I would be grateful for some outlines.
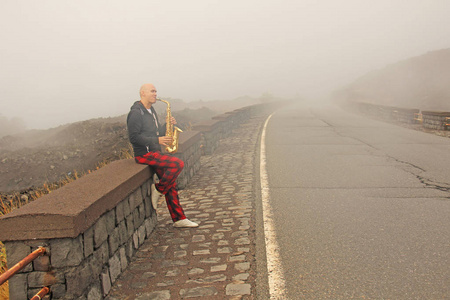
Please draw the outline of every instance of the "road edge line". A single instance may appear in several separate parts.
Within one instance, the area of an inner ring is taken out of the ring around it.
[[[272,208],[270,204],[270,194],[268,182],[268,177],[266,168],[265,138],[267,125],[273,114],[273,112],[266,120],[264,124],[261,136],[260,155],[260,182],[263,218],[266,253],[268,277],[270,299],[287,299],[285,293],[285,284],[284,273],[281,264],[279,249],[276,237],[275,227],[274,225]]]

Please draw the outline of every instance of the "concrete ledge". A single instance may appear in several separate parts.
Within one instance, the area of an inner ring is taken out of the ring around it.
[[[113,208],[152,176],[151,170],[148,166],[137,164],[133,159],[116,161],[106,166],[40,198],[0,218],[0,241],[25,240],[76,237],[95,223],[101,215]]]
[[[180,153],[184,152],[188,149],[193,145],[201,140],[201,134],[199,131],[193,130],[191,131],[186,131],[181,133],[179,137],[179,151]]]
[[[226,121],[232,117],[229,113],[222,113],[224,114],[217,115],[213,117],[212,118],[212,119],[217,120]]]
[[[204,121],[194,124],[193,128],[194,130],[204,132],[209,131],[213,131],[220,126],[223,121],[218,119],[214,119],[210,120]]]

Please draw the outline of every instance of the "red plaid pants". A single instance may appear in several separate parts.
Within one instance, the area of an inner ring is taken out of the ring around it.
[[[179,158],[169,155],[162,154],[162,153],[158,151],[156,152],[149,152],[144,155],[135,157],[135,162],[142,164],[147,164],[153,168],[159,178],[159,183],[156,184],[156,189],[165,195],[166,202],[172,219],[175,222],[186,218],[186,217],[179,201],[178,192],[176,185],[176,180],[184,166],[184,162]]]

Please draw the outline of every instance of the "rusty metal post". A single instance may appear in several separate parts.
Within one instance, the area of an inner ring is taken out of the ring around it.
[[[43,288],[34,296],[29,300],[40,300],[46,295],[50,292],[50,288],[49,287],[45,287]]]
[[[5,272],[1,275],[0,276],[0,285],[1,285],[21,270],[31,262],[39,256],[43,255],[46,251],[47,250],[43,247],[39,247],[38,249],[34,251]]]

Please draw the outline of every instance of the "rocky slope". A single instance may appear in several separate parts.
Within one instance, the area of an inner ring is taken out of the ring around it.
[[[24,192],[35,187],[40,187],[45,183],[51,183],[72,175],[76,172],[81,174],[95,169],[100,162],[119,159],[123,150],[129,150],[129,145],[126,124],[126,114],[112,118],[100,118],[68,124],[46,130],[29,130],[19,134],[9,135],[0,138],[0,195],[5,201],[14,194]],[[176,118],[180,128],[187,130],[196,122],[209,119],[217,114],[261,102],[260,98],[243,97],[232,100],[204,102],[200,101],[187,104],[181,100],[169,99],[171,103],[172,113]],[[166,105],[157,105],[156,109],[162,122],[164,122]]]
[[[96,168],[96,164],[104,160],[113,160],[118,158],[122,149],[126,148],[128,144],[125,122],[122,117],[117,118],[89,120],[75,123],[47,130],[39,130],[28,131],[19,135],[7,136],[0,139],[0,191],[7,192],[16,191],[34,186],[39,186],[47,182],[54,182],[74,172],[85,172]]]
[[[372,71],[341,90],[336,95],[342,100],[362,101],[377,104],[425,110],[450,111],[450,49],[442,49],[444,50],[432,51],[420,56],[411,58],[388,66],[384,69]]]

